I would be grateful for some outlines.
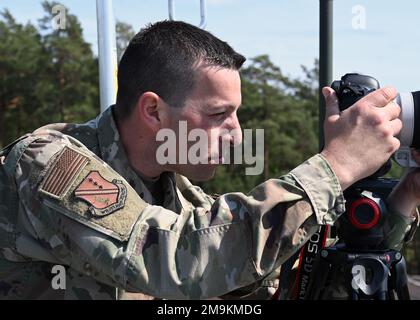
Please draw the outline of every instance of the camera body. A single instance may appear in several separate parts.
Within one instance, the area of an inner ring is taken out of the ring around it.
[[[400,149],[393,155],[393,159],[402,167],[419,167],[412,157],[410,148],[420,148],[420,91],[416,92],[408,93],[398,95],[395,101],[401,108],[400,118],[403,124],[403,128],[397,137],[401,143]],[[336,92],[339,102],[339,107],[341,111],[346,109],[368,94],[380,88],[379,82],[373,77],[356,73],[348,73],[339,80],[333,82],[331,86]],[[376,176],[384,175],[377,173]],[[387,166],[391,166],[388,162]],[[383,172],[386,169],[382,168]]]
[[[336,92],[339,102],[339,106],[341,112],[346,109],[362,98],[366,95],[380,88],[379,82],[373,77],[356,73],[347,73],[340,79],[342,80],[337,80],[332,83],[331,88]]]
[[[392,165],[390,158],[381,168],[372,175],[354,184],[343,193],[346,200],[346,213],[338,220],[337,229],[339,237],[347,249],[358,250],[369,250],[386,249],[381,247],[382,241],[384,237],[384,230],[383,228],[388,212],[385,200],[398,181],[395,180],[380,178],[389,171]],[[344,111],[366,95],[380,88],[379,82],[375,78],[368,76],[355,73],[350,73],[345,75],[339,80],[333,82],[331,86],[336,92],[339,104],[340,111]],[[405,166],[417,166],[415,162],[411,158],[410,148],[408,145],[406,154],[408,161],[400,162],[396,159],[399,164]]]

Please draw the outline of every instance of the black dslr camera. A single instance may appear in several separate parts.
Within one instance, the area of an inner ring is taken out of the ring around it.
[[[382,225],[387,212],[385,200],[398,181],[380,178],[390,170],[392,163],[390,158],[379,170],[369,177],[358,182],[345,191],[347,212],[339,222],[339,234],[348,247],[368,249],[379,249],[383,236]],[[400,119],[403,123],[403,128],[397,137],[401,143],[401,148],[392,156],[399,165],[406,167],[418,167],[417,163],[412,159],[410,148],[420,148],[420,91],[409,93],[400,93],[395,100],[401,107]],[[348,73],[339,80],[333,82],[331,86],[336,93],[339,101],[339,107],[341,111],[346,109],[368,94],[380,88],[379,82],[374,77],[355,73]]]
[[[407,283],[405,261],[400,252],[385,247],[384,242],[386,229],[384,227],[388,213],[386,198],[398,182],[394,180],[381,178],[390,170],[392,162],[388,160],[379,170],[369,177],[357,182],[343,192],[346,200],[346,211],[336,222],[336,231],[339,237],[339,242],[333,246],[323,248],[318,254],[313,267],[315,276],[310,278],[309,286],[305,294],[305,299],[323,299],[328,296],[328,288],[331,284],[333,274],[343,273],[350,299],[377,299],[382,300],[395,299],[395,295],[400,299],[410,299]],[[400,116],[403,123],[403,129],[398,137],[401,142],[401,149],[394,155],[394,159],[402,166],[418,166],[411,157],[410,147],[420,147],[420,92],[405,94],[399,94],[396,101],[401,107],[402,111]],[[368,94],[380,87],[378,81],[372,77],[354,73],[344,75],[339,81],[334,81],[331,86],[336,92],[339,102],[341,112]]]
[[[380,178],[390,170],[392,163],[390,158],[379,170],[369,177],[358,182],[346,190],[344,194],[346,201],[346,213],[338,220],[338,234],[340,238],[345,244],[347,248],[371,250],[380,248],[381,243],[383,239],[383,225],[387,212],[387,207],[384,201],[398,181],[394,180]],[[374,78],[369,76],[353,73],[345,74],[339,81],[334,81],[331,86],[335,91],[339,102],[339,107],[341,111],[346,109],[368,94],[380,88],[379,82]]]
[[[400,149],[394,154],[394,159],[400,166],[407,167],[416,167],[420,166],[412,159],[410,148],[420,149],[420,91],[407,93],[399,93],[395,100],[401,108],[400,118],[403,124],[403,128],[397,137],[400,141],[401,145]],[[333,82],[331,86],[335,91],[339,100],[339,108],[342,111],[349,107],[366,95],[380,88],[379,83],[376,79],[370,76],[354,73],[348,73],[339,80]]]

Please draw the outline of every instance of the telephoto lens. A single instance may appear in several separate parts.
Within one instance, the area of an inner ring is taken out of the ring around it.
[[[401,112],[400,117],[403,123],[403,127],[400,133],[399,138],[401,145],[408,146],[418,149],[420,149],[420,90],[415,92],[407,93],[400,93],[395,101],[401,106]]]
[[[401,108],[400,118],[403,125],[401,132],[397,137],[400,141],[401,145],[400,149],[394,154],[394,160],[400,165],[404,167],[416,167],[420,166],[412,159],[411,148],[420,149],[420,91],[406,93],[399,93],[395,100]],[[356,73],[348,73],[339,80],[333,82],[331,86],[336,92],[339,102],[340,111],[349,107],[369,93],[380,88],[379,83],[374,77]]]
[[[411,148],[420,149],[420,90],[415,92],[405,93],[401,93],[397,96],[396,101],[400,106],[401,108],[400,118],[403,124],[403,126],[398,138],[400,140],[401,146],[394,156],[394,160],[400,165],[404,167],[417,167],[419,166],[412,157],[411,152]]]

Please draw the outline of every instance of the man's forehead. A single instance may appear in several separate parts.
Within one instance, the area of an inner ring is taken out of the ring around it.
[[[237,107],[240,105],[241,95],[241,89],[239,72],[236,70],[211,66],[207,66],[197,69],[194,92],[193,90],[191,97],[195,99],[208,100],[207,104],[210,106],[227,107]]]
[[[195,69],[196,73],[196,79],[206,81],[213,81],[215,80],[220,81],[224,79],[228,81],[229,80],[235,79],[236,80],[240,80],[239,74],[238,70],[226,68],[218,66],[210,65],[202,63]],[[227,79],[226,76],[229,78],[231,79]]]

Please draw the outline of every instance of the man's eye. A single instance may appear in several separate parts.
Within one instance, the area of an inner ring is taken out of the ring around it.
[[[222,116],[225,115],[225,112],[221,112],[211,115],[216,117],[218,116]]]

